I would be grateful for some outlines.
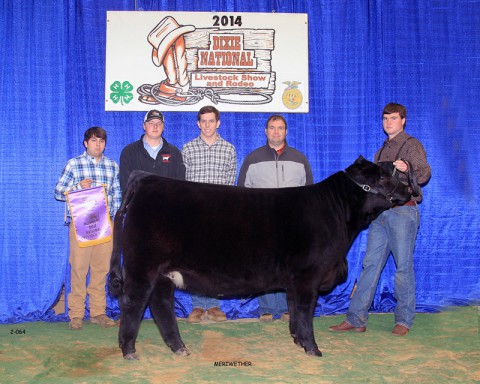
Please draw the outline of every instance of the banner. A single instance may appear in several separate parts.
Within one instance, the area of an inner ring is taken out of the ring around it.
[[[305,113],[309,111],[308,77],[308,14],[175,12],[130,12],[108,11],[107,15],[105,111],[146,111],[154,108],[164,111],[198,111],[202,106],[215,104],[222,111],[261,112],[294,112]]]
[[[104,186],[100,186],[91,188],[68,192],[66,194],[69,207],[71,214],[77,240],[79,247],[87,247],[104,243],[112,240],[111,222],[109,212],[107,198]]]

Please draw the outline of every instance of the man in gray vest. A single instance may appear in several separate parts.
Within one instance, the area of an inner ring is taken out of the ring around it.
[[[266,145],[255,150],[246,157],[241,168],[238,181],[238,186],[253,188],[279,188],[309,185],[313,183],[313,178],[311,168],[306,156],[299,151],[287,145],[286,139],[287,133],[287,123],[284,117],[279,115],[272,115],[267,121],[265,131],[267,139]],[[265,293],[258,297],[260,317],[259,321],[271,321],[275,318],[280,318],[284,321],[289,321],[288,310],[286,300],[286,296],[284,292]]]

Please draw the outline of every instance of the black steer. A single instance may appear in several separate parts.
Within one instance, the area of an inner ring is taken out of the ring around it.
[[[174,288],[178,287],[197,294],[212,296],[244,295],[282,289],[286,290],[290,320],[289,329],[295,343],[304,348],[307,354],[322,356],[313,337],[313,314],[319,292],[327,292],[346,279],[347,273],[346,255],[357,234],[382,212],[394,204],[408,201],[411,196],[407,186],[400,183],[375,164],[360,157],[343,172],[336,173],[319,183],[310,186],[278,189],[254,189],[179,181],[140,172],[133,173],[120,209],[115,216],[114,248],[111,262],[109,289],[112,294],[119,297],[120,315],[119,344],[126,359],[137,359],[135,343],[144,311],[148,304],[165,343],[177,354],[189,355],[180,335],[174,312]],[[123,248],[123,267],[119,260]]]

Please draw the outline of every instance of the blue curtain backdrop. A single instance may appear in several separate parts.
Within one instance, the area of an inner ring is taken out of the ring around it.
[[[53,188],[67,160],[83,152],[82,134],[89,126],[100,125],[108,131],[107,155],[118,161],[121,149],[141,135],[143,112],[104,112],[106,10],[253,12],[309,13],[310,114],[287,114],[289,126],[288,143],[307,154],[317,182],[349,165],[361,154],[370,159],[385,139],[381,126],[381,109],[386,102],[395,101],[408,106],[407,131],[424,143],[433,172],[432,181],[424,188],[425,198],[420,207],[422,219],[415,253],[418,311],[432,311],[444,305],[459,305],[477,302],[480,295],[479,236],[479,153],[480,129],[477,116],[480,97],[480,0],[379,0],[341,1],[319,0],[168,0],[160,1],[138,0],[71,0],[43,2],[2,0],[0,20],[0,323],[12,323],[35,320],[59,320],[50,308],[57,298],[63,284],[68,281],[68,253],[67,228],[63,225],[64,205],[53,199]],[[222,113],[221,135],[236,146],[240,164],[248,153],[265,142],[263,129],[267,113]],[[319,298],[316,315],[340,313],[346,310],[354,283],[359,274],[366,244],[367,230],[357,238],[348,256],[349,279],[329,295]],[[166,113],[165,137],[179,147],[198,135],[195,113]],[[393,308],[393,262],[390,258],[382,276],[372,310],[387,312]],[[225,301],[224,308],[231,318],[255,316],[256,300]],[[179,316],[191,310],[188,294],[180,294]],[[119,313],[116,300],[109,300],[109,314]]]

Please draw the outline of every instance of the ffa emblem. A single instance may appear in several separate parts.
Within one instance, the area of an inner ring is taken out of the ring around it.
[[[282,101],[285,106],[289,109],[296,109],[302,104],[303,100],[303,96],[301,92],[297,86],[301,83],[296,81],[287,81],[282,83],[287,85],[287,86],[282,95]]]

